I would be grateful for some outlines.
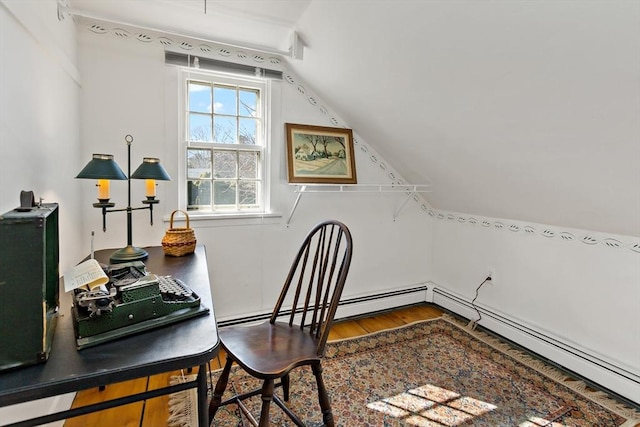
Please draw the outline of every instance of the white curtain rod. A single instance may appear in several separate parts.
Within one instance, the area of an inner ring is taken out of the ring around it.
[[[67,6],[58,1],[57,5],[58,9],[58,18],[61,22],[68,16],[76,16],[89,19],[93,19],[114,24],[126,26],[148,31],[205,42],[213,43],[241,49],[247,49],[259,52],[283,56],[287,56],[296,59],[302,59],[302,47],[297,32],[292,31],[291,46],[289,51],[285,51],[265,46],[237,42],[226,40],[212,40],[160,29],[153,28],[127,22],[119,21],[106,17]]]

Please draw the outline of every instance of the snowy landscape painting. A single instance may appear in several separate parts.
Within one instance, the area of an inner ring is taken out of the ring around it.
[[[356,178],[352,130],[348,129],[286,123],[287,143],[288,171],[289,182],[295,183],[356,184]]]

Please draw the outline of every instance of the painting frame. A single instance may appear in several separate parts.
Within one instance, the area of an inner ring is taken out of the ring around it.
[[[288,177],[288,183],[305,184],[356,184],[357,182],[352,129],[289,123],[285,123],[287,151]]]

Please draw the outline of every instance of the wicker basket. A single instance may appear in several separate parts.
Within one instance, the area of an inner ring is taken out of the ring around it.
[[[172,212],[170,219],[170,226],[162,240],[162,247],[165,254],[166,255],[179,257],[195,252],[196,240],[194,230],[189,227],[189,217],[186,211],[176,210]],[[184,214],[186,218],[186,228],[174,228],[173,225],[174,216],[178,211]]]

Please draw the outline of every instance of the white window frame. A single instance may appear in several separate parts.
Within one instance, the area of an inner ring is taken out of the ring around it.
[[[191,219],[239,218],[252,217],[263,217],[271,214],[271,184],[270,179],[271,171],[271,145],[270,141],[271,115],[271,82],[267,79],[218,72],[200,71],[195,72],[191,69],[184,69],[180,74],[180,102],[179,111],[180,117],[179,134],[179,162],[178,205],[180,209],[187,211],[187,148],[227,149],[242,150],[242,146],[234,144],[219,144],[207,142],[190,142],[188,136],[188,118],[189,114],[188,81],[194,80],[218,84],[254,88],[260,90],[259,108],[262,112],[262,127],[259,138],[262,142],[259,150],[261,158],[259,170],[261,182],[260,207],[252,209],[196,210],[188,210]]]

